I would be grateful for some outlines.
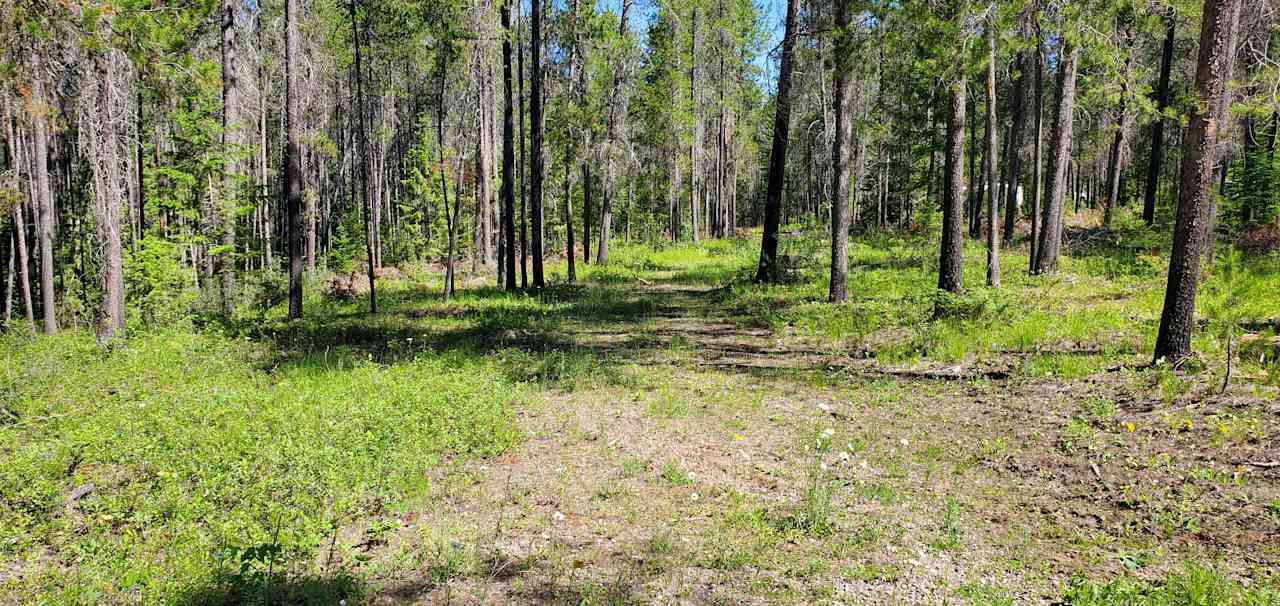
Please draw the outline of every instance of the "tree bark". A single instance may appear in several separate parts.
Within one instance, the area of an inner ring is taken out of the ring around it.
[[[1151,126],[1151,148],[1144,194],[1143,219],[1148,226],[1153,224],[1159,177],[1163,163],[1165,119],[1163,113],[1168,106],[1170,77],[1176,30],[1176,14],[1171,8],[1166,17],[1166,32],[1162,48],[1162,57],[1158,83],[1155,91],[1158,114]]]
[[[690,198],[691,230],[692,240],[696,243],[700,240],[702,227],[699,220],[701,213],[699,201],[699,170],[698,151],[701,147],[702,131],[701,109],[698,86],[698,14],[696,7],[692,9],[690,33],[691,40],[690,63],[690,93],[693,133],[689,152],[690,164]]]
[[[944,159],[943,212],[943,226],[939,270],[938,288],[953,293],[960,293],[963,288],[963,258],[965,181],[964,170],[965,146],[964,142],[967,98],[965,77],[962,73],[954,79],[949,88],[946,149]]]
[[[375,269],[380,265],[380,224],[378,212],[379,203],[370,203],[369,197],[368,134],[365,121],[366,116],[363,91],[362,60],[360,37],[361,28],[357,18],[356,0],[349,0],[349,14],[352,30],[356,93],[357,123],[359,131],[357,135],[360,153],[361,186],[360,191],[365,220],[366,240],[366,252],[368,259],[368,284],[370,291],[370,313],[377,314],[376,282]],[[292,3],[298,0],[285,0]]]
[[[584,192],[583,213],[582,224],[583,222],[583,233],[582,260],[584,265],[590,264],[591,234],[591,223],[592,209],[591,205],[592,183],[590,167],[590,160],[584,160],[582,164],[582,175]],[[587,146],[588,151],[586,155],[590,156],[590,142]]]
[[[1134,53],[1132,49],[1133,34],[1131,25],[1124,29],[1122,38],[1129,47],[1125,58],[1119,105],[1117,110],[1116,129],[1109,152],[1103,225],[1109,229],[1112,223],[1114,210],[1119,201],[1124,147],[1126,143],[1129,75]]]
[[[1020,201],[1018,195],[1022,180],[1022,162],[1021,145],[1026,124],[1025,104],[1027,75],[1030,70],[1027,52],[1020,52],[1017,58],[1018,74],[1015,79],[1010,103],[1012,121],[1010,126],[1005,165],[1007,176],[1005,185],[1005,212],[1003,230],[1003,237],[1007,242],[1015,238]]]
[[[575,256],[576,256],[572,209],[572,171],[571,164],[566,157],[565,168],[565,190],[563,202],[563,217],[566,228],[566,236],[567,282],[573,284],[576,280],[576,273]]]
[[[850,154],[853,133],[852,98],[852,33],[850,27],[849,1],[835,0],[835,22],[837,41],[835,53],[834,103],[835,109],[835,134],[832,153],[833,175],[831,269],[829,300],[833,303],[842,303],[848,300],[848,243],[850,223],[849,204],[850,180]]]
[[[58,333],[54,284],[54,235],[55,209],[48,168],[49,157],[48,146],[48,119],[45,113],[47,109],[43,78],[40,68],[39,52],[33,54],[34,74],[33,93],[38,104],[33,121],[33,163],[32,170],[35,178],[36,192],[35,198],[37,215],[41,302],[43,317],[43,329],[46,334]]]
[[[124,175],[118,126],[125,118],[121,115],[127,104],[116,98],[119,75],[109,51],[93,53],[93,72],[96,90],[92,102],[93,125],[89,131],[94,194],[94,218],[101,263],[99,273],[100,300],[96,330],[98,345],[107,346],[124,331],[124,291],[120,211],[127,197],[121,186]]]
[[[756,282],[776,283],[782,278],[782,269],[778,254],[779,231],[785,175],[786,156],[789,136],[791,103],[790,92],[794,61],[798,6],[800,0],[787,0],[787,8],[782,45],[782,52],[775,100],[776,106],[765,205],[765,217],[760,258],[755,278]]]
[[[303,262],[302,221],[303,191],[299,142],[301,135],[300,88],[295,60],[299,59],[298,38],[299,0],[285,0],[285,137],[283,183],[282,191],[288,230],[289,270],[289,319],[300,319],[303,315]]]
[[[10,271],[10,280],[17,278],[17,288],[20,294],[26,321],[31,332],[36,331],[30,284],[28,251],[26,239],[26,227],[22,200],[15,200],[13,207],[13,248],[11,252],[16,262],[16,271]],[[4,116],[9,166],[15,175],[19,174],[18,165],[19,160],[16,135],[14,130],[10,107],[6,99],[6,111]],[[7,293],[6,306],[11,296]]]
[[[517,2],[516,8],[517,20],[517,48],[518,116],[518,140],[519,146],[517,167],[520,186],[520,260],[521,288],[528,288],[528,220],[525,173],[526,152],[525,131],[525,79],[522,4]]]
[[[509,0],[504,0],[501,9],[501,17],[504,33],[502,45],[504,94],[503,101],[503,121],[502,178],[501,195],[502,199],[503,263],[506,290],[516,290],[515,261],[515,226],[514,222],[515,206],[515,156],[513,96],[511,8]]]
[[[999,256],[1000,238],[998,218],[999,205],[998,188],[998,161],[996,75],[996,21],[993,4],[987,26],[988,57],[986,78],[987,114],[986,143],[986,179],[988,192],[987,199],[987,286],[994,288],[1000,287],[1000,273]]]
[[[232,317],[235,307],[235,245],[236,211],[239,187],[238,176],[240,172],[239,151],[240,142],[239,87],[237,75],[237,51],[239,27],[236,16],[237,11],[236,0],[223,0],[221,9],[222,113],[222,149],[223,157],[222,198],[218,211],[220,237],[222,250],[216,258],[220,282],[220,298],[222,315],[227,318]]]
[[[1190,354],[1196,294],[1199,281],[1201,257],[1208,236],[1213,174],[1217,155],[1218,120],[1215,111],[1226,93],[1227,79],[1236,51],[1229,42],[1234,38],[1239,13],[1236,9],[1239,0],[1205,0],[1194,91],[1195,100],[1188,128],[1180,171],[1182,187],[1180,192],[1167,287],[1154,356],[1155,360],[1165,359],[1177,365]]]
[[[1056,270],[1060,254],[1063,225],[1064,199],[1068,189],[1067,171],[1071,158],[1074,118],[1076,82],[1080,57],[1080,50],[1066,42],[1061,50],[1057,83],[1056,104],[1050,146],[1051,153],[1048,186],[1049,194],[1043,207],[1039,248],[1033,273],[1039,274]]]
[[[533,0],[531,20],[531,99],[530,103],[531,139],[531,181],[530,203],[532,230],[533,284],[536,289],[545,287],[543,264],[543,210],[542,206],[543,192],[543,118],[542,113],[543,95],[542,91],[541,34],[541,22],[542,0]]]
[[[1029,255],[1029,271],[1034,272],[1037,258],[1039,254],[1039,218],[1042,204],[1043,186],[1043,78],[1045,54],[1043,36],[1039,23],[1039,16],[1037,12],[1035,25],[1037,42],[1035,53],[1034,89],[1035,137],[1033,155],[1032,207],[1030,214]]]

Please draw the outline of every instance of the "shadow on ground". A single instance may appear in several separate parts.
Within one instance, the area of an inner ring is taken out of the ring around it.
[[[359,580],[340,572],[330,576],[317,576],[313,575],[291,576],[276,574],[249,578],[239,575],[224,575],[206,586],[191,589],[176,597],[171,603],[177,606],[237,606],[251,604],[277,604],[315,606],[336,606],[340,604],[353,604],[367,591]]]

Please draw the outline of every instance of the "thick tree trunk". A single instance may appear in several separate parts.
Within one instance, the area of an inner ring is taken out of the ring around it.
[[[950,84],[948,97],[949,107],[947,121],[946,149],[944,157],[943,212],[943,226],[939,270],[938,288],[953,293],[959,293],[963,288],[963,232],[965,189],[964,167],[965,145],[964,141],[966,116],[966,78],[961,74]]]
[[[544,160],[542,103],[543,105],[541,49],[541,22],[542,0],[533,0],[531,20],[531,99],[530,103],[531,155],[530,201],[532,238],[531,246],[533,259],[533,284],[535,288],[545,287],[543,264],[543,166]]]
[[[1201,257],[1208,236],[1213,174],[1216,159],[1218,124],[1215,110],[1226,92],[1227,80],[1235,54],[1230,41],[1234,39],[1238,16],[1237,3],[1241,0],[1205,0],[1194,92],[1195,98],[1180,170],[1181,185],[1167,287],[1154,356],[1156,360],[1165,359],[1177,364],[1190,355],[1196,294],[1199,281]]]
[[[501,195],[502,199],[503,265],[506,290],[513,290],[517,289],[515,273],[515,225],[514,221],[515,207],[515,146],[513,106],[513,94],[511,13],[510,0],[504,0],[501,10],[501,17],[504,33],[502,45],[504,98],[503,99],[503,124],[502,177]]]
[[[1000,287],[1000,273],[999,256],[1000,238],[998,218],[999,205],[998,188],[998,161],[996,75],[996,26],[993,6],[992,14],[986,26],[987,32],[988,54],[986,84],[987,101],[986,156],[986,179],[988,192],[987,199],[987,286],[994,288]]]
[[[789,136],[791,103],[790,92],[794,61],[798,6],[800,0],[787,0],[787,8],[780,66],[775,100],[776,108],[769,168],[761,251],[757,272],[755,278],[757,282],[777,283],[782,277],[782,269],[778,254],[779,232],[785,176],[786,156]]]
[[[1170,8],[1166,18],[1166,32],[1162,48],[1161,68],[1157,87],[1155,91],[1158,115],[1151,125],[1150,155],[1144,196],[1143,219],[1149,226],[1153,224],[1159,178],[1163,162],[1165,121],[1163,114],[1168,105],[1170,77],[1176,30],[1176,13]]]
[[[835,53],[834,103],[835,109],[835,134],[832,154],[833,176],[831,271],[829,290],[829,300],[833,303],[842,303],[848,300],[848,243],[850,223],[849,204],[850,180],[850,155],[853,133],[852,98],[853,94],[851,72],[854,58],[852,51],[852,32],[848,31],[850,25],[849,2],[837,0],[835,4],[835,23],[838,37]]]
[[[301,132],[300,89],[295,61],[300,59],[298,47],[299,0],[285,0],[285,139],[283,177],[283,203],[288,227],[289,275],[289,319],[300,319],[303,315],[303,258],[302,225],[303,191],[300,144]],[[354,3],[352,9],[354,29]]]
[[[122,147],[118,127],[124,119],[126,104],[115,96],[120,77],[113,65],[114,59],[102,52],[94,53],[93,68],[96,91],[92,109],[94,123],[89,134],[94,188],[93,207],[97,241],[101,262],[99,274],[100,301],[96,331],[98,344],[107,346],[124,331],[124,294],[121,225],[121,208],[127,197],[121,186],[124,173],[121,152]]]
[[[1077,47],[1067,44],[1061,49],[1053,128],[1050,143],[1050,161],[1048,187],[1049,193],[1043,208],[1039,248],[1033,273],[1039,274],[1056,270],[1060,254],[1063,225],[1064,200],[1069,184],[1067,180],[1067,169],[1071,160],[1075,102],[1075,93],[1080,52]]]

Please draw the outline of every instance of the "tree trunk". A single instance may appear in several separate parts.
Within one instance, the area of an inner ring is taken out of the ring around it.
[[[1208,235],[1213,173],[1216,159],[1218,126],[1215,110],[1226,92],[1227,78],[1235,53],[1229,42],[1233,39],[1239,13],[1235,8],[1239,0],[1205,0],[1194,92],[1195,97],[1180,170],[1181,185],[1166,294],[1154,354],[1155,360],[1165,359],[1177,365],[1190,354],[1196,294],[1199,281],[1201,257]]]
[[[238,201],[240,164],[239,159],[240,132],[238,68],[237,48],[239,28],[236,15],[237,11],[236,0],[223,0],[221,13],[222,91],[222,144],[223,162],[222,191],[223,197],[219,206],[218,223],[222,250],[216,258],[220,282],[220,298],[222,314],[226,319],[233,316],[235,305],[235,245],[236,209]]]
[[[1125,57],[1116,125],[1116,131],[1114,135],[1108,157],[1107,187],[1104,211],[1104,227],[1110,228],[1115,207],[1119,202],[1122,168],[1123,152],[1126,140],[1127,123],[1127,109],[1129,76],[1134,54],[1132,49],[1133,35],[1131,25],[1124,29],[1122,39],[1130,48]]]
[[[362,80],[362,58],[360,38],[361,27],[357,19],[356,0],[350,0],[348,5],[351,24],[354,59],[358,134],[357,138],[359,143],[361,179],[360,193],[365,217],[366,243],[366,253],[368,257],[368,284],[370,292],[370,313],[377,314],[377,303],[375,281],[375,269],[380,265],[380,233],[379,216],[377,210],[380,204],[369,201],[368,131],[365,123],[366,117]],[[297,0],[285,0],[292,3]]]
[[[582,174],[584,193],[583,234],[582,260],[585,265],[590,263],[591,219],[592,212],[591,207],[592,181],[589,161],[582,162]]]
[[[1043,184],[1043,80],[1045,53],[1042,32],[1039,25],[1039,16],[1037,12],[1036,17],[1036,28],[1037,47],[1035,52],[1034,90],[1035,136],[1033,158],[1032,206],[1030,214],[1029,255],[1029,271],[1034,272],[1037,258],[1039,254],[1038,234],[1039,218],[1042,204]]]
[[[853,133],[852,114],[852,79],[850,75],[853,60],[852,33],[848,31],[850,25],[849,2],[837,0],[835,4],[835,23],[838,37],[834,57],[835,134],[832,153],[833,175],[831,269],[829,300],[833,303],[842,303],[848,300],[848,243],[850,222],[849,205],[850,177],[850,154]]]
[[[300,18],[299,0],[285,0],[285,142],[283,176],[283,196],[288,229],[289,271],[289,319],[300,319],[303,315],[303,259],[302,224],[303,191],[300,143],[301,133],[300,88],[298,78],[298,69],[294,62],[300,59],[298,44],[298,22]]]
[[[959,293],[963,288],[963,233],[965,189],[964,162],[965,155],[964,144],[967,99],[965,78],[962,73],[950,84],[946,150],[944,158],[943,212],[943,226],[939,270],[938,288],[953,293]]]
[[[1045,202],[1042,215],[1039,248],[1033,273],[1039,274],[1056,270],[1060,253],[1063,224],[1064,200],[1069,184],[1067,180],[1067,169],[1071,160],[1076,84],[1080,53],[1079,49],[1067,43],[1061,49],[1057,84],[1056,103],[1052,133],[1050,141],[1049,194]]]
[[[1166,17],[1166,32],[1162,48],[1162,57],[1158,83],[1155,92],[1158,115],[1151,125],[1151,149],[1144,195],[1143,218],[1147,225],[1153,225],[1159,177],[1163,163],[1165,120],[1163,114],[1168,105],[1170,77],[1176,30],[1176,13],[1170,8]]]
[[[700,217],[701,211],[699,203],[699,170],[698,151],[701,147],[702,131],[701,111],[698,86],[698,15],[696,7],[692,9],[690,34],[691,40],[690,65],[690,94],[693,130],[689,156],[690,160],[690,198],[691,230],[692,240],[696,243],[700,240],[701,232]]]
[[[566,238],[567,282],[573,284],[576,280],[575,249],[573,219],[572,212],[572,163],[566,159],[565,166],[565,190],[563,202],[563,217],[566,228]]]
[[[124,291],[120,211],[127,197],[121,186],[124,175],[121,153],[122,144],[118,130],[127,104],[115,97],[118,92],[119,74],[113,63],[123,59],[114,59],[105,52],[94,53],[93,62],[96,93],[92,108],[94,125],[89,126],[90,150],[93,178],[94,218],[101,262],[99,274],[100,302],[96,332],[99,345],[107,346],[118,336],[124,336]]]
[[[542,207],[543,191],[543,136],[542,97],[541,23],[542,0],[533,0],[531,22],[531,99],[530,103],[531,155],[531,186],[530,199],[532,230],[533,282],[534,287],[539,288],[545,287],[543,264],[543,211]]]
[[[58,333],[54,284],[54,257],[53,250],[55,209],[48,170],[48,125],[44,110],[40,108],[34,116],[33,139],[33,170],[36,188],[35,200],[37,215],[41,300],[43,317],[43,327],[46,334]],[[46,102],[44,91],[43,75],[40,71],[39,53],[33,53],[33,61],[35,65],[34,92],[36,101],[42,104]]]
[[[28,251],[26,239],[26,227],[22,200],[15,200],[13,207],[13,248],[11,252],[16,262],[16,272],[10,271],[10,279],[14,279],[16,273],[18,289],[20,294],[26,321],[30,330],[36,331],[30,284]],[[6,100],[6,111],[4,116],[9,166],[15,175],[19,174],[18,165],[19,160],[17,142],[9,107]],[[11,295],[6,295],[7,303]]]
[[[517,164],[520,187],[520,224],[519,228],[521,289],[528,288],[528,232],[527,225],[528,215],[527,208],[525,172],[526,153],[525,130],[525,78],[523,32],[522,3],[517,2],[516,6],[517,22],[517,48],[518,116],[518,160]]]
[[[992,6],[992,13],[986,27],[987,31],[988,54],[986,83],[987,103],[986,154],[987,160],[986,178],[988,191],[987,220],[987,286],[994,288],[1000,287],[1000,275],[999,256],[1000,238],[998,218],[999,203],[998,192],[998,162],[996,72],[996,20]]]
[[[785,174],[786,156],[789,136],[791,103],[790,92],[794,60],[798,5],[800,0],[788,0],[780,67],[775,101],[776,107],[765,204],[765,217],[760,258],[755,278],[756,282],[776,283],[781,279],[782,269],[778,254],[779,229]]]
[[[1011,110],[1012,120],[1009,131],[1009,139],[1006,143],[1007,149],[1005,168],[1007,176],[1005,184],[1005,212],[1003,230],[1003,240],[1010,241],[1015,238],[1020,201],[1018,196],[1022,181],[1022,164],[1021,145],[1026,124],[1025,102],[1027,73],[1030,69],[1027,52],[1020,52],[1017,58],[1018,74],[1014,82],[1011,100]]]
[[[502,43],[504,96],[503,101],[503,136],[502,165],[503,177],[501,191],[502,202],[503,260],[502,258],[506,290],[516,290],[515,263],[515,225],[514,221],[515,207],[515,146],[513,106],[513,94],[511,12],[510,0],[504,0],[501,9],[501,17],[504,34]]]

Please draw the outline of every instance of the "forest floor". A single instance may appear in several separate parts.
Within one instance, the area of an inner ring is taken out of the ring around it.
[[[1140,252],[1072,262],[1050,279],[1024,276],[1025,252],[1006,252],[1007,287],[947,300],[930,292],[929,249],[904,241],[858,242],[852,255],[851,304],[825,305],[822,268],[794,263],[795,282],[771,288],[746,284],[754,254],[748,242],[722,241],[655,251],[623,247],[608,266],[579,267],[585,283],[529,295],[500,293],[473,276],[454,301],[441,303],[434,271],[411,271],[384,290],[383,311],[371,319],[354,303],[313,302],[303,324],[251,317],[236,325],[133,338],[126,348],[103,355],[86,335],[8,340],[2,378],[12,422],[0,422],[0,453],[14,461],[0,475],[0,603],[98,603],[643,604],[1280,604],[1280,411],[1274,357],[1238,365],[1224,392],[1211,320],[1196,346],[1205,356],[1182,370],[1148,363],[1159,294]],[[1280,274],[1270,262],[1214,273],[1239,279],[1229,293],[1206,286],[1205,306],[1278,283]],[[1234,306],[1230,322],[1265,327],[1277,306],[1274,291]]]

